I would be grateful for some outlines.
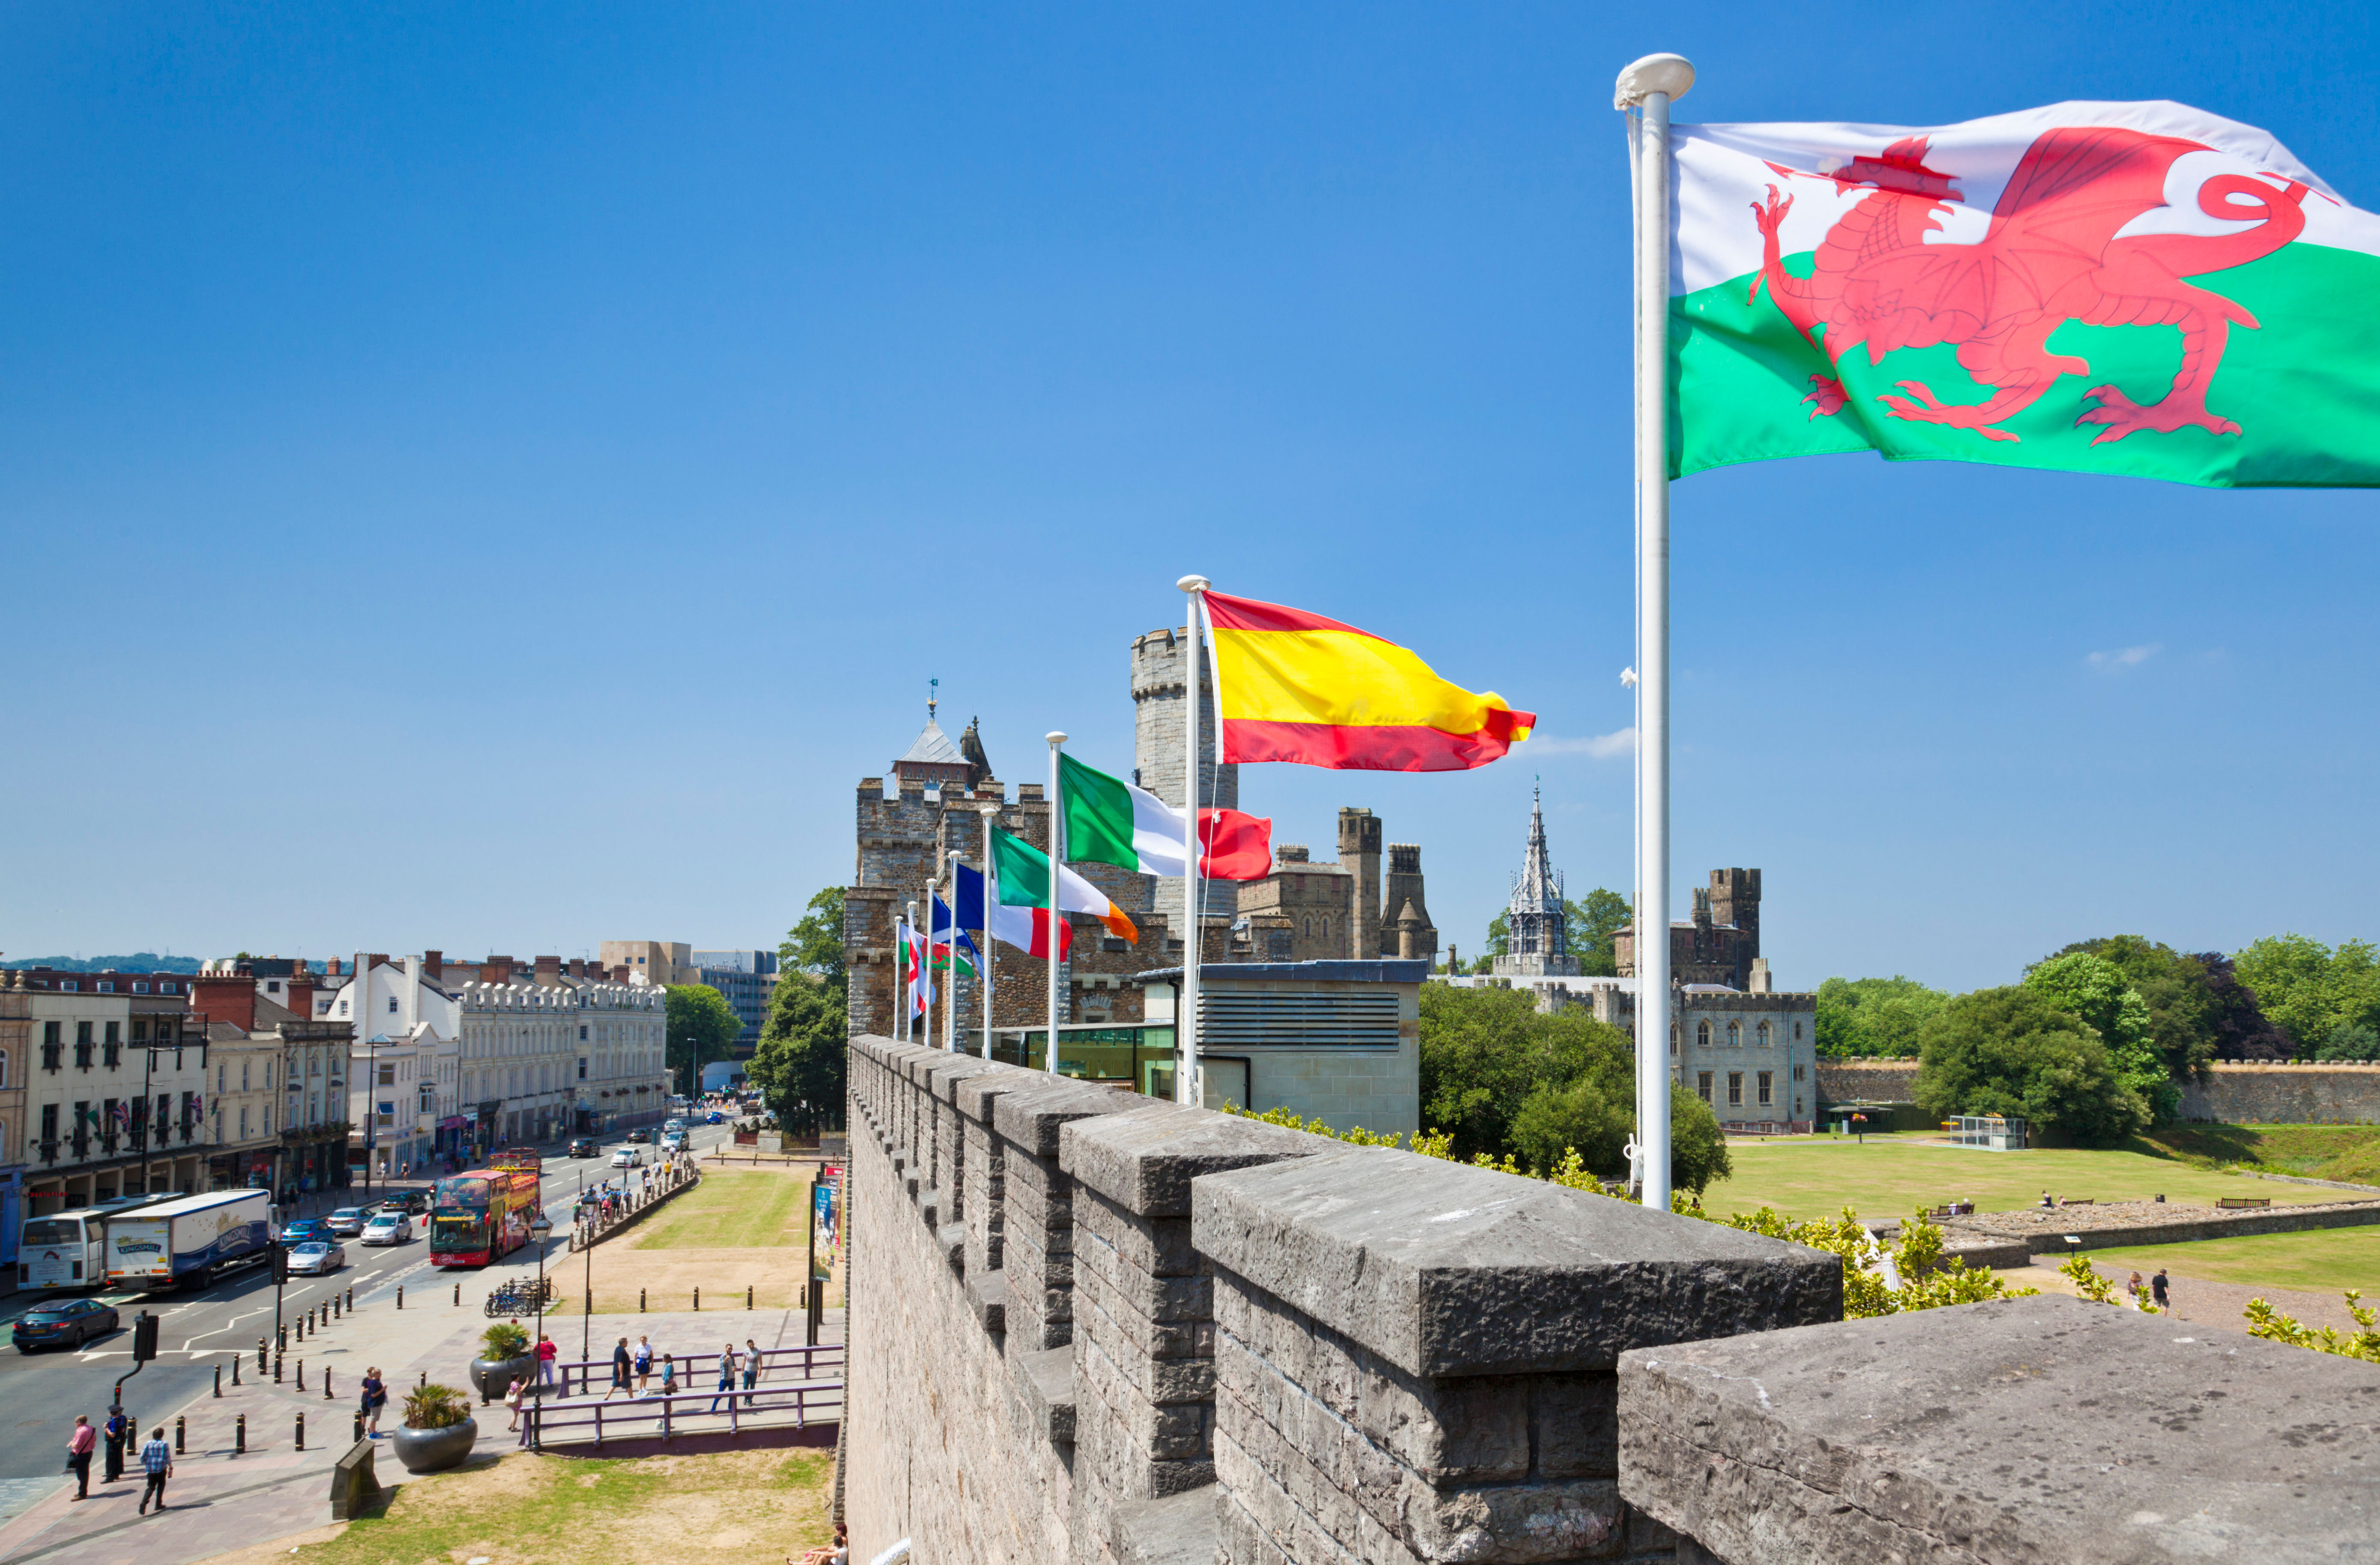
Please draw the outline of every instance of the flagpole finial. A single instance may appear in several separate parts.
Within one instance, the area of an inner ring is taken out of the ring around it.
[[[1695,71],[1690,61],[1675,54],[1662,53],[1646,55],[1632,63],[1620,73],[1615,87],[1614,108],[1623,110],[1635,106],[1652,93],[1660,92],[1673,102],[1686,94],[1695,81]]]
[[[1198,575],[1186,575],[1178,579],[1177,588],[1186,593],[1195,593],[1208,589],[1211,584],[1208,578]]]
[[[1054,748],[1065,743],[1069,737],[1063,731],[1051,731],[1045,735],[1047,742]]]

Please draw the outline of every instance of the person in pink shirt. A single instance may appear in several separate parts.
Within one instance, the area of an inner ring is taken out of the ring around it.
[[[72,1498],[76,1501],[87,1500],[89,1474],[97,1437],[86,1415],[78,1415],[67,1445],[68,1465],[78,1481],[78,1493]]]

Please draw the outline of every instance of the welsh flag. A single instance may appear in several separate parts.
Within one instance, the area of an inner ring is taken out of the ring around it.
[[[1099,862],[1150,875],[1178,877],[1185,874],[1184,813],[1145,790],[1086,766],[1062,751],[1060,764],[1064,807],[1066,848],[1070,862]],[[1271,869],[1270,820],[1227,809],[1203,808],[1199,811],[1200,877],[1212,880],[1252,880],[1264,879]]]
[[[2380,484],[2380,218],[2346,204],[2268,133],[2174,103],[2070,103],[1928,129],[1840,124],[1673,125],[1674,221],[1670,323],[1671,477],[1755,459],[1868,449],[1897,460],[1934,458],[2154,478],[2213,486],[2366,486]]]
[[[994,867],[999,901],[1011,907],[1050,907],[1050,855],[995,826],[992,832]],[[1099,918],[1112,935],[1137,943],[1137,929],[1128,916],[1086,879],[1062,864],[1057,867],[1059,913],[1085,913]]]
[[[932,970],[939,972],[950,971],[954,962],[958,970],[973,977],[977,972],[977,949],[964,928],[953,926],[952,911],[938,894],[929,893]]]

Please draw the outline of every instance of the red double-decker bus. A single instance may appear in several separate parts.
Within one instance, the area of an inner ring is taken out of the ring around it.
[[[485,1169],[454,1175],[438,1180],[430,1219],[430,1259],[435,1267],[483,1267],[528,1243],[539,1205],[540,1176],[537,1172],[516,1169]]]

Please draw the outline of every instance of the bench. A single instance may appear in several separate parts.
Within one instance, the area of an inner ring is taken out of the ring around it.
[[[330,1497],[333,1521],[351,1521],[365,1515],[382,1491],[374,1472],[374,1446],[370,1439],[356,1442],[332,1467]]]
[[[2095,1204],[2094,1198],[2062,1198],[2060,1204],[2064,1207],[2091,1206]]]
[[[2238,1210],[2265,1208],[2271,1206],[2272,1198],[2233,1197],[2221,1197],[2216,1203],[2218,1209]]]

